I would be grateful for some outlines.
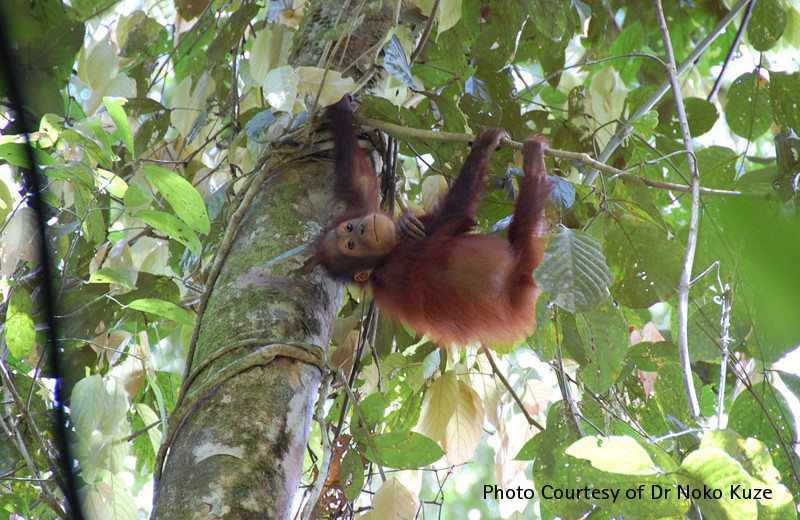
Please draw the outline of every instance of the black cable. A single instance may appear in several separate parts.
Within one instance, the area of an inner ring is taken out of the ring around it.
[[[52,372],[56,381],[55,390],[55,408],[56,412],[55,439],[59,455],[59,462],[66,481],[66,489],[62,489],[66,499],[67,514],[74,520],[84,520],[78,497],[76,478],[68,438],[61,371],[61,359],[56,339],[57,321],[51,257],[45,233],[45,209],[41,194],[40,172],[35,161],[34,151],[29,138],[31,129],[21,96],[16,73],[19,69],[12,63],[11,48],[4,9],[0,5],[0,66],[10,103],[17,115],[17,120],[21,132],[25,137],[25,146],[28,168],[20,168],[28,191],[29,205],[35,212],[39,241],[40,260],[42,268],[44,308],[47,320],[46,347],[50,360]]]

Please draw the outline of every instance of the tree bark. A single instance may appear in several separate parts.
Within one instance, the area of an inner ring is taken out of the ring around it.
[[[301,270],[308,253],[291,256],[268,267],[267,263],[290,249],[312,240],[330,217],[331,163],[305,163],[282,171],[263,185],[240,229],[204,312],[194,358],[193,368],[212,359],[208,367],[190,386],[186,398],[190,400],[200,391],[203,396],[181,425],[172,443],[155,498],[153,517],[175,519],[204,517],[278,519],[288,518],[298,488],[309,428],[321,378],[319,367],[281,356],[262,366],[256,365],[214,387],[209,387],[224,371],[262,346],[274,343],[328,345],[342,289],[317,270],[307,276]],[[242,346],[213,359],[220,351],[236,344]]]
[[[204,311],[193,361],[193,368],[207,364],[200,376],[190,384],[186,398],[198,401],[177,429],[156,491],[152,519],[176,519],[190,518],[289,519],[297,493],[311,420],[322,375],[320,368],[290,357],[278,357],[270,362],[258,363],[216,385],[224,372],[265,344],[309,344],[327,348],[343,287],[330,281],[319,268],[307,275],[301,267],[312,252],[310,248],[274,263],[270,262],[284,253],[313,240],[330,219],[332,206],[332,162],[310,158],[269,176],[242,223]],[[325,44],[316,36],[333,25],[345,2],[312,1],[299,32],[291,59],[293,65],[317,65]],[[353,31],[348,44],[339,49],[333,67],[371,56],[363,51],[376,43],[386,30],[391,11],[388,5],[376,15],[363,21],[364,31]]]

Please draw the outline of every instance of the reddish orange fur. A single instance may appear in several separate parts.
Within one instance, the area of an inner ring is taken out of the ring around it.
[[[380,309],[387,314],[401,320],[420,333],[428,333],[441,345],[454,342],[512,343],[529,335],[535,328],[534,311],[537,298],[541,291],[534,282],[532,272],[541,260],[544,247],[543,228],[543,208],[548,192],[544,158],[547,141],[541,136],[530,137],[525,141],[524,154],[525,175],[506,241],[496,236],[472,233],[475,213],[484,181],[488,159],[505,133],[498,128],[483,133],[478,137],[452,188],[437,211],[420,217],[425,227],[426,237],[422,239],[401,238],[393,250],[374,267],[368,282]],[[343,100],[330,110],[337,149],[337,197],[347,203],[350,210],[368,214],[377,206],[371,199],[375,184],[375,174],[365,175],[366,161],[361,150],[356,146],[350,110],[342,108]],[[344,265],[339,266],[337,258],[319,261],[334,275],[342,277]],[[353,269],[348,263],[347,277]],[[362,182],[366,178],[371,179],[371,184]]]

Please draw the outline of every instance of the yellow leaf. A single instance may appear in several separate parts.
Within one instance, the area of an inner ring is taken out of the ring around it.
[[[476,449],[482,435],[483,419],[483,405],[477,393],[468,385],[462,381],[458,381],[458,397],[456,406],[446,428],[445,436],[447,457],[449,462],[454,465],[462,464],[468,461]]]
[[[455,372],[449,371],[434,381],[428,389],[423,399],[419,421],[415,429],[419,432],[436,441],[444,439],[446,429],[455,409],[458,398],[458,387]]]

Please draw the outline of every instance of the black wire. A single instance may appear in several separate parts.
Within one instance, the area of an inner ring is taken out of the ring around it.
[[[61,371],[61,359],[56,339],[57,321],[51,257],[45,233],[45,209],[41,194],[40,173],[35,161],[34,151],[29,136],[31,129],[21,96],[17,80],[19,68],[12,62],[11,49],[6,22],[5,10],[0,7],[0,66],[10,103],[17,115],[17,120],[21,132],[25,137],[25,146],[28,168],[20,168],[28,191],[29,205],[35,212],[38,231],[40,258],[42,268],[44,308],[47,320],[46,346],[50,359],[52,374],[56,381],[55,390],[55,405],[56,415],[55,436],[56,446],[59,452],[59,462],[66,481],[66,489],[62,489],[66,499],[67,514],[74,520],[84,520],[78,497],[76,478],[68,438]]]

